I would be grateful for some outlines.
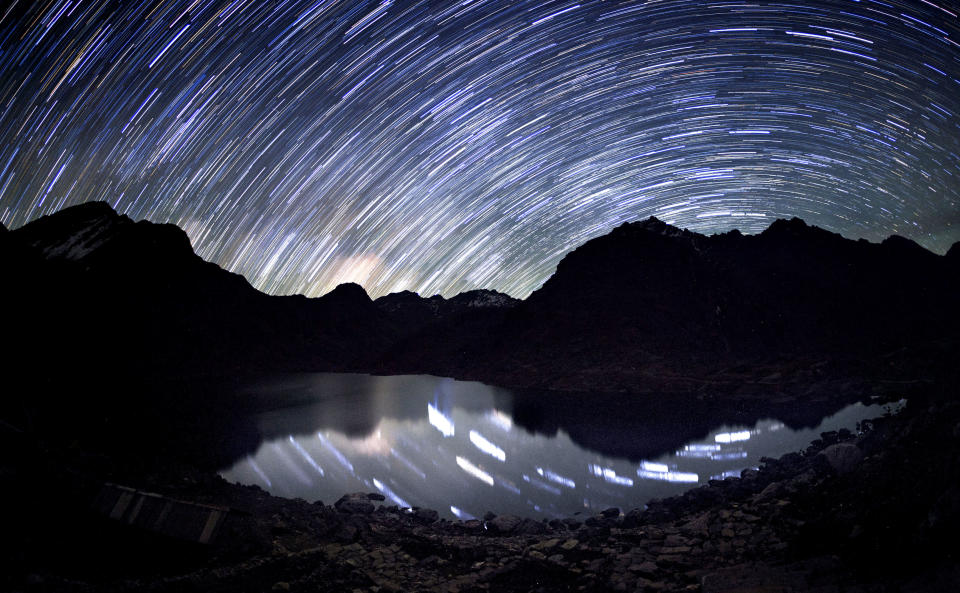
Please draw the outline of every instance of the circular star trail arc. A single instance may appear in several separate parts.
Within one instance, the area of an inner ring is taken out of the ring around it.
[[[960,237],[960,21],[956,4],[941,0],[800,2],[498,2],[478,0],[444,3],[224,0],[140,3],[18,0],[0,17],[0,218],[10,228],[79,201],[105,200],[132,217],[176,223],[186,230],[200,255],[244,276],[264,292],[321,295],[345,280],[359,282],[374,296],[400,290],[446,294],[486,286],[523,298],[547,279],[564,253],[620,223],[652,216],[701,232],[762,230],[776,217],[795,216],[846,235],[876,240],[896,232],[941,252]]]

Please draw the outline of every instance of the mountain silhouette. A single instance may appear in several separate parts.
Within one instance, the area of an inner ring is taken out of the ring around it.
[[[4,403],[4,417],[14,424],[30,425],[36,417],[57,417],[64,424],[82,422],[103,438],[115,438],[119,427],[139,418],[157,429],[125,437],[150,439],[163,429],[154,418],[185,417],[223,422],[265,402],[237,402],[234,387],[251,378],[286,371],[342,371],[431,374],[481,380],[504,387],[575,392],[681,392],[708,394],[776,393],[835,377],[906,382],[929,379],[957,366],[959,246],[940,257],[897,235],[878,244],[851,240],[796,219],[775,221],[762,233],[750,236],[733,231],[711,237],[679,229],[653,218],[620,226],[566,254],[545,284],[523,301],[489,290],[473,290],[448,299],[401,292],[372,300],[358,284],[344,284],[320,298],[265,295],[242,278],[196,256],[185,233],[174,225],[132,221],[101,202],[70,207],[14,230],[0,230],[0,259],[9,278],[0,303],[10,318],[6,339],[14,352],[9,361],[13,396]]]
[[[797,371],[800,366],[841,366],[847,369],[873,365],[881,357],[906,350],[911,363],[922,362],[928,348],[942,349],[941,340],[952,340],[958,327],[956,301],[958,273],[950,258],[936,255],[909,240],[894,236],[879,244],[847,239],[796,219],[778,220],[759,235],[745,236],[736,231],[710,237],[678,229],[653,218],[641,222],[624,224],[568,253],[545,284],[484,331],[458,333],[454,327],[437,325],[400,345],[385,366],[386,371],[414,370],[474,378],[510,386],[585,391],[643,391],[686,388],[723,377],[731,380]]]
[[[257,291],[240,275],[230,273],[194,254],[187,235],[175,225],[134,222],[101,202],[71,207],[0,235],[0,256],[10,280],[0,297],[4,311],[14,312],[5,337],[12,353],[8,361],[10,394],[3,404],[3,418],[13,425],[29,428],[40,418],[51,432],[61,427],[75,435],[75,426],[94,439],[139,441],[164,438],[172,426],[165,421],[174,417],[183,431],[200,436],[210,432],[211,419],[227,426],[249,407],[235,397],[236,386],[268,373],[312,369],[346,369],[349,362],[385,347],[390,325],[361,288],[345,286],[317,300],[298,296],[270,296]]]

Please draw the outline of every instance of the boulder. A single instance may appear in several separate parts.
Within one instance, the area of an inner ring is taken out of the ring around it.
[[[522,520],[520,524],[515,527],[514,531],[519,534],[530,535],[538,535],[546,533],[550,531],[549,527],[544,523],[531,519],[527,518]]]
[[[863,453],[857,446],[851,443],[840,443],[829,446],[817,454],[824,459],[834,470],[838,475],[845,475],[853,471],[859,465],[863,458]]]
[[[523,519],[514,515],[500,515],[486,522],[488,530],[494,533],[503,534],[509,533],[515,530],[523,521]]]
[[[622,528],[634,528],[639,526],[643,522],[644,510],[642,509],[633,509],[626,514],[622,523]]]
[[[374,512],[375,506],[371,500],[378,500],[376,496],[380,496],[379,501],[383,499],[382,495],[377,495],[358,492],[354,493],[346,494],[334,503],[334,506],[338,511],[351,514],[370,514]]]
[[[416,508],[413,514],[414,520],[420,523],[427,524],[436,522],[439,518],[438,512],[432,509]]]

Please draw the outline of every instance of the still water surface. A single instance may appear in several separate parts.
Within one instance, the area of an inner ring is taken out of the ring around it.
[[[637,508],[652,498],[670,496],[715,479],[738,475],[742,469],[758,466],[761,456],[775,457],[804,448],[822,432],[855,427],[858,421],[883,415],[884,406],[854,404],[824,419],[814,428],[795,430],[774,419],[762,419],[751,425],[717,425],[700,439],[678,444],[668,452],[637,460],[606,456],[577,445],[562,428],[553,435],[534,434],[513,423],[511,392],[481,384],[427,376],[380,377],[344,374],[317,374],[288,378],[256,388],[258,396],[301,403],[259,415],[257,426],[266,439],[254,455],[240,460],[220,474],[227,480],[260,486],[276,495],[332,503],[346,492],[380,491],[391,504],[432,508],[449,518],[480,518],[487,510],[541,518],[565,517],[581,511],[591,513],[611,507]],[[595,410],[584,404],[583,419],[596,425]]]

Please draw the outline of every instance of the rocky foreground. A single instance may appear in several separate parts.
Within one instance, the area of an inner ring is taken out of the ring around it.
[[[378,494],[349,494],[332,505],[272,497],[260,489],[229,484],[213,474],[175,469],[142,475],[135,487],[152,489],[174,499],[231,507],[213,543],[204,545],[165,540],[100,517],[78,516],[64,501],[69,497],[82,498],[77,476],[60,479],[52,501],[37,493],[10,501],[24,524],[6,534],[11,571],[0,582],[5,590],[94,591],[699,591],[707,593],[815,591],[955,591],[960,584],[960,567],[955,540],[960,524],[960,402],[914,398],[902,413],[869,423],[858,432],[826,433],[804,451],[765,461],[758,471],[747,470],[738,478],[716,481],[673,498],[651,502],[646,509],[609,509],[598,515],[542,522],[510,516],[492,516],[466,522],[441,520],[429,509],[406,510],[383,505]],[[5,485],[36,486],[37,465],[6,468]]]

